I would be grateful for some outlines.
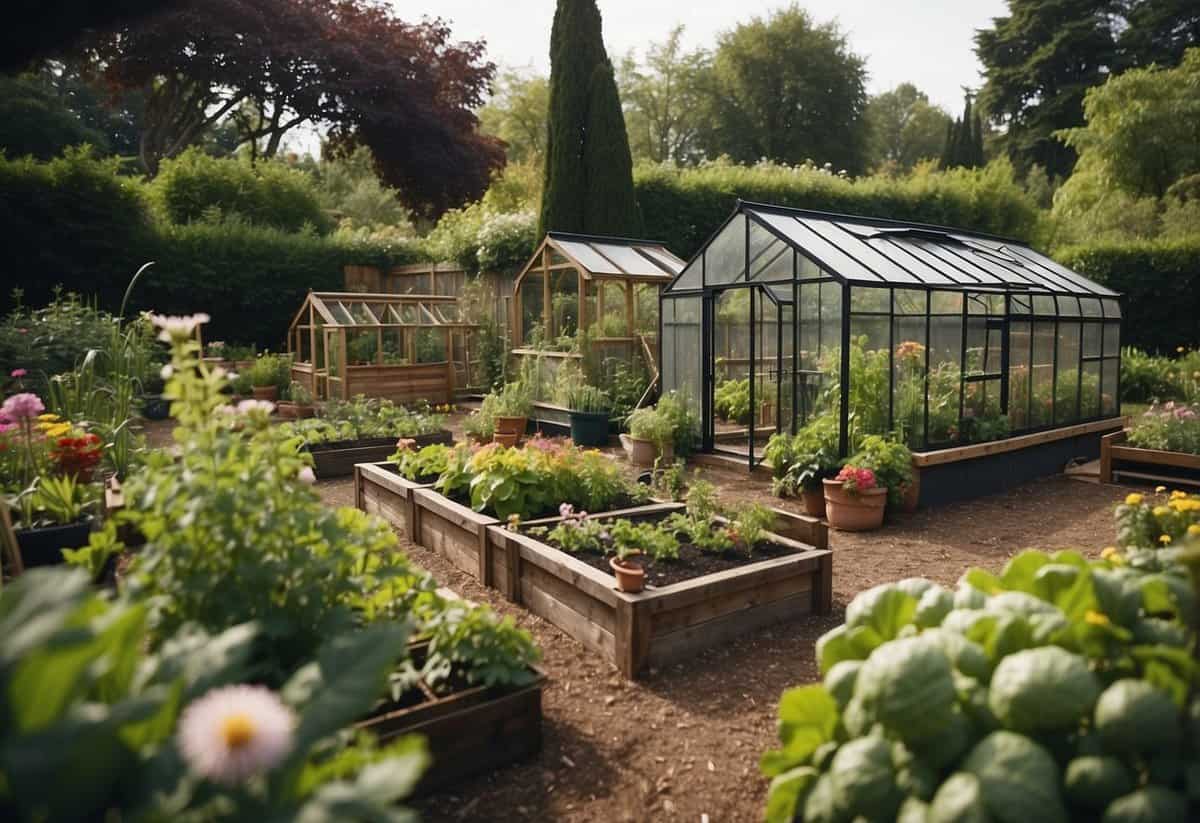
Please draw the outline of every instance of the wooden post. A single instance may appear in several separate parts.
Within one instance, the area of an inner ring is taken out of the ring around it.
[[[633,283],[628,280],[624,280],[626,310],[625,313],[625,336],[628,337],[632,336],[633,328],[633,315],[634,311],[633,288]]]
[[[552,320],[549,257],[549,246],[543,248],[542,259],[543,305],[543,320],[545,340],[549,342],[552,336]]]
[[[338,330],[339,336],[339,354],[341,389],[341,396],[343,400],[349,400],[349,384],[347,368],[348,360],[348,354],[347,349],[348,339],[346,329],[343,327]]]
[[[311,294],[308,299],[309,303],[309,324],[310,346],[310,360],[312,365],[310,376],[310,391],[312,398],[318,399],[318,384],[317,371],[318,367],[317,358],[317,341],[316,326]]]

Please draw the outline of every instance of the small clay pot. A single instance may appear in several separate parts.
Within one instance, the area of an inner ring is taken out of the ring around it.
[[[806,487],[801,490],[801,497],[806,515],[823,519],[827,517],[824,490],[820,488],[808,488]]]
[[[885,509],[887,501],[887,488],[877,488],[851,493],[845,490],[842,481],[826,479],[823,483],[827,517],[830,527],[845,531],[866,531],[880,528],[883,523]]]
[[[311,418],[315,412],[315,407],[311,405],[299,405],[290,401],[280,401],[277,405],[276,411],[280,417],[287,419],[294,419]]]
[[[656,460],[659,456],[659,452],[654,442],[649,440],[634,437],[628,434],[620,434],[620,440],[628,455],[631,462],[636,466],[653,467]],[[670,465],[674,460],[673,444],[668,444],[661,454],[662,461],[660,465]]]
[[[519,417],[501,416],[495,417],[495,432],[498,434],[514,434],[519,438],[524,435],[527,423],[527,418],[523,416]]]
[[[276,402],[278,394],[278,387],[274,385],[268,386],[252,386],[252,392],[254,400]]]
[[[622,560],[615,557],[610,559],[610,564],[617,582],[617,588],[621,591],[628,593],[635,593],[640,592],[644,589],[645,571],[639,564],[627,559]]]

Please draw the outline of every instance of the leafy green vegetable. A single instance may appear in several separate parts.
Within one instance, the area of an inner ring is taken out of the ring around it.
[[[854,693],[870,716],[908,743],[935,735],[949,722],[949,711],[956,698],[950,660],[936,643],[923,637],[899,639],[874,650],[858,674]]]
[[[1067,816],[1060,790],[1060,772],[1054,758],[1042,747],[1023,735],[1001,730],[990,733],[971,750],[962,763],[962,769],[978,778],[985,805],[990,815],[1002,823],[1029,823],[1032,819],[1049,823],[1065,823]]]
[[[1153,751],[1173,745],[1180,739],[1181,727],[1179,712],[1167,693],[1144,681],[1126,678],[1111,684],[1100,696],[1095,708],[1095,727],[1106,750],[1116,754]]]
[[[1053,646],[1020,651],[1003,658],[991,678],[989,704],[996,717],[1008,728],[1023,732],[1070,730],[1077,728],[1081,719],[1089,714],[1099,695],[1099,687],[1084,658]]]
[[[890,819],[894,816],[903,798],[896,785],[890,744],[880,737],[866,737],[844,744],[834,757],[829,772],[832,778],[835,801],[838,808],[847,810],[851,817],[860,816],[870,819]]]
[[[1134,777],[1121,760],[1111,756],[1093,756],[1078,756],[1068,764],[1064,779],[1064,785],[1067,798],[1073,805],[1085,808],[1103,809],[1113,800],[1133,790],[1135,785]]]
[[[1188,805],[1184,797],[1177,792],[1158,786],[1147,786],[1117,799],[1111,802],[1103,814],[1102,823],[1174,823],[1188,819]]]
[[[990,819],[983,798],[983,790],[980,782],[973,774],[958,772],[949,777],[940,787],[934,797],[928,811],[928,823],[987,823]]]

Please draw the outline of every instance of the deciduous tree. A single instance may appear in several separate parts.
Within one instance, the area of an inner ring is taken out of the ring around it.
[[[700,153],[697,138],[703,117],[704,85],[708,77],[710,56],[703,48],[687,52],[682,45],[683,25],[674,28],[663,42],[650,44],[643,60],[639,62],[632,51],[620,62],[619,79],[632,155],[656,163],[672,162],[678,164],[693,162]]]
[[[942,109],[930,103],[928,96],[910,83],[902,83],[893,89],[870,98],[866,106],[864,117],[869,132],[868,163],[871,168],[909,171],[918,161],[940,157],[952,118]]]

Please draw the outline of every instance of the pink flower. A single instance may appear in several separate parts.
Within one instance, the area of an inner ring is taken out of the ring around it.
[[[396,444],[396,449],[403,451],[409,450],[414,448],[416,444],[416,440],[412,438],[400,438]]]
[[[39,397],[35,394],[26,392],[13,395],[6,399],[0,409],[0,413],[6,420],[15,421],[34,418],[45,411],[45,407]]]
[[[305,466],[300,471],[297,478],[302,482],[308,485],[314,485],[316,481],[315,473],[312,467]]]
[[[25,377],[27,374],[27,370],[22,368],[12,369],[11,376],[12,378],[19,379]]]
[[[0,421],[0,434],[7,433],[5,432],[11,431],[17,428],[17,424],[13,423],[5,422]]]

